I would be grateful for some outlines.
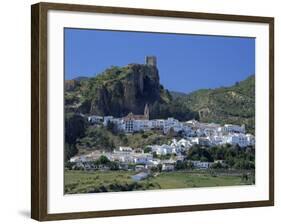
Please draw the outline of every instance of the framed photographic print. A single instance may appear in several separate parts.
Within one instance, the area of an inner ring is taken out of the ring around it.
[[[32,67],[32,218],[42,221],[48,220],[116,216],[263,206],[274,206],[274,18],[189,12],[48,3],[32,4]]]

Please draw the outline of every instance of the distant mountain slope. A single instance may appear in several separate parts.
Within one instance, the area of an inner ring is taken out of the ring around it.
[[[89,79],[89,77],[85,76],[77,76],[79,77],[76,77],[72,80],[80,81]]]
[[[183,97],[187,95],[186,93],[175,91],[170,91],[170,93],[173,99],[175,99]]]
[[[245,124],[248,131],[253,132],[255,125],[255,76],[253,75],[246,79],[230,87],[226,87],[214,89],[204,89],[196,91],[185,96],[181,98],[182,103],[187,105],[190,109],[199,113],[200,120],[204,122],[230,123],[239,124]]]

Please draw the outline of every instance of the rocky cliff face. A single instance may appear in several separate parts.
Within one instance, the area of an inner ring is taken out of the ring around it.
[[[65,83],[65,91],[73,91],[75,89],[79,82],[75,80],[66,80]]]
[[[168,94],[159,83],[159,75],[157,67],[149,65],[135,64],[131,64],[122,68],[118,67],[113,67],[104,71],[103,73],[93,78],[86,80],[82,80],[76,94],[77,96],[81,95],[81,105],[88,105],[86,112],[99,115],[111,115],[117,117],[121,117],[126,115],[130,112],[137,114],[143,114],[145,104],[153,105],[156,101],[160,103],[170,98],[166,95]],[[83,108],[83,112],[85,112],[85,108]]]
[[[158,71],[156,67],[140,65],[133,65],[129,67],[128,75],[125,79],[121,81],[120,86],[117,86],[117,91],[121,89],[121,94],[124,93],[123,104],[123,109],[125,109],[123,112],[127,113],[131,111],[134,113],[143,113],[143,109],[146,103],[151,104],[157,101],[161,100],[160,95],[160,88]],[[113,102],[114,104],[114,99]]]

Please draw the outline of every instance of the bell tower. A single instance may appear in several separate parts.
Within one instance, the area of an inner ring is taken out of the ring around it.
[[[148,104],[146,104],[144,110],[144,116],[148,121],[149,119],[149,109]]]

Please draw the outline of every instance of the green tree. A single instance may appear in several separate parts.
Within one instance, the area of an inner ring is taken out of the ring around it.
[[[119,170],[119,166],[117,162],[113,161],[109,163],[110,170]]]
[[[217,163],[213,163],[211,166],[212,169],[219,169],[223,168],[222,164],[219,162],[215,162]]]
[[[178,170],[186,169],[187,167],[187,166],[186,162],[182,161],[178,160],[180,161],[177,161],[175,165],[175,169]]]
[[[65,117],[65,154],[64,158],[66,162],[68,160],[72,157],[75,156],[78,152],[78,150],[76,146],[77,139],[85,136],[85,132],[87,127],[87,123],[83,117],[77,114],[71,113],[67,113]]]
[[[110,161],[105,155],[101,155],[97,161],[97,163],[101,164],[105,164],[103,165],[110,163]]]
[[[189,149],[187,157],[192,160],[197,160],[209,162],[213,162],[214,160],[212,156],[208,150],[206,149],[208,148],[198,145],[194,145]]]
[[[66,162],[67,161],[72,157],[75,156],[78,152],[78,150],[76,146],[74,145],[76,144],[73,144],[65,143],[65,152],[64,156]]]
[[[151,152],[151,148],[146,146],[144,149],[144,153],[150,153]]]
[[[114,122],[108,121],[107,126],[106,125],[107,131],[108,129],[111,133],[116,134],[118,133],[118,129],[116,124]]]
[[[76,142],[77,138],[80,138],[85,136],[85,132],[87,127],[87,123],[84,117],[81,116],[77,114],[69,113],[70,114],[66,114],[65,121],[65,142],[66,142],[70,144],[74,144]]]
[[[75,164],[75,163],[68,161],[66,161],[64,167],[70,170],[72,170],[72,168]]]
[[[158,164],[157,167],[160,173],[161,171],[162,173],[162,164]]]

